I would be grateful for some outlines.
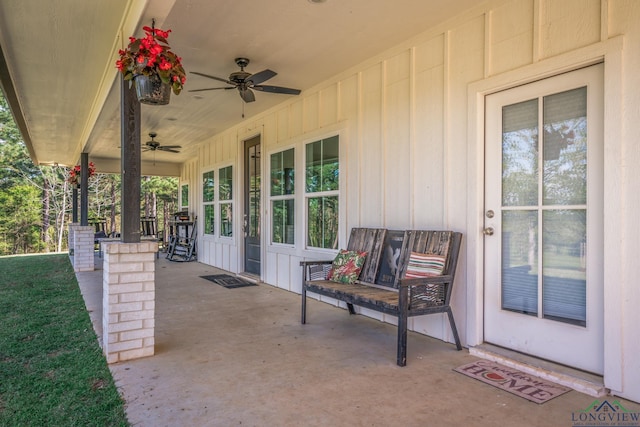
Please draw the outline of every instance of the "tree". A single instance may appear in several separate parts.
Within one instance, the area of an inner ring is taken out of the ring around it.
[[[66,249],[68,224],[71,223],[73,186],[67,180],[71,169],[61,166],[35,166],[29,156],[24,142],[12,116],[2,92],[0,92],[0,255],[56,251],[60,252]],[[110,218],[109,229],[112,233],[118,231],[121,183],[119,175],[97,174],[89,179],[89,218]],[[146,209],[152,216],[156,216],[158,200],[162,202],[162,214],[160,218],[168,229],[169,212],[176,211],[177,195],[177,178],[145,177],[142,186]]]
[[[21,254],[33,252],[39,252],[45,246],[41,239],[41,219],[40,215],[41,203],[41,194],[36,187],[22,184],[11,187],[0,192],[0,254]]]

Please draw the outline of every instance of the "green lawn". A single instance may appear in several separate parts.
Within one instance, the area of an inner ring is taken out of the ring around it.
[[[118,393],[93,329],[68,256],[63,254],[30,256],[0,257],[0,426],[127,426],[124,403]]]

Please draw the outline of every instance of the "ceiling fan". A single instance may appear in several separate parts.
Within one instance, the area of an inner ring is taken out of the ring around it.
[[[178,149],[181,149],[182,147],[178,145],[162,145],[158,142],[153,139],[157,136],[157,132],[150,132],[148,137],[151,137],[151,140],[146,142],[144,147],[142,147],[142,151],[163,151],[175,153],[179,153]]]
[[[302,91],[295,89],[277,86],[261,85],[261,83],[278,75],[274,71],[267,69],[254,74],[249,73],[243,70],[251,62],[246,58],[236,58],[235,61],[241,70],[231,73],[228,79],[213,76],[197,72],[191,72],[191,73],[223,82],[231,86],[189,90],[189,92],[193,92],[224,89],[225,90],[236,88],[239,92],[241,98],[247,103],[255,101],[255,96],[252,89],[258,91],[281,94],[298,95]]]

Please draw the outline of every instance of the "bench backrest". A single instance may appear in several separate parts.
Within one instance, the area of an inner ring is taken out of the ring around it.
[[[445,266],[442,274],[452,274],[456,264],[461,237],[461,233],[450,231],[420,230],[413,230],[401,231],[389,230],[386,236],[380,268],[376,279],[375,284],[392,288],[398,288],[398,282],[405,274],[411,252],[445,256]]]
[[[368,253],[363,267],[359,276],[359,281],[369,283],[373,283],[377,275],[387,230],[379,228],[352,228],[347,246],[347,250],[354,251],[364,251]]]
[[[106,219],[92,219],[88,221],[88,225],[93,226],[95,230],[95,233],[99,233],[101,232],[106,234]]]
[[[141,236],[148,236],[157,237],[158,232],[157,231],[157,221],[155,217],[145,217],[141,219]]]
[[[454,275],[462,234],[458,232],[431,230],[408,230],[404,231],[375,228],[352,228],[350,236],[346,250],[364,251],[368,254],[358,280],[364,283],[372,283],[381,286],[397,289],[399,280],[404,277],[411,252],[445,256],[445,264],[443,275]]]

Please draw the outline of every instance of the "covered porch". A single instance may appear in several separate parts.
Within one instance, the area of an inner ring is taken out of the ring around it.
[[[406,426],[445,425],[493,426],[498,425],[572,425],[572,413],[586,409],[596,398],[573,390],[542,405],[533,403],[457,373],[452,369],[477,359],[467,349],[457,352],[454,345],[410,331],[407,367],[401,368],[395,364],[396,329],[392,325],[363,316],[353,316],[326,303],[309,300],[307,325],[300,325],[300,295],[260,282],[256,286],[228,289],[199,277],[227,272],[198,262],[174,263],[161,257],[156,262],[155,353],[153,357],[110,364],[110,369],[126,402],[127,414],[132,425],[282,425],[402,425]],[[95,328],[101,341],[102,293],[102,260],[96,256],[96,271],[77,273],[78,280]],[[627,409],[636,407],[630,402]]]

